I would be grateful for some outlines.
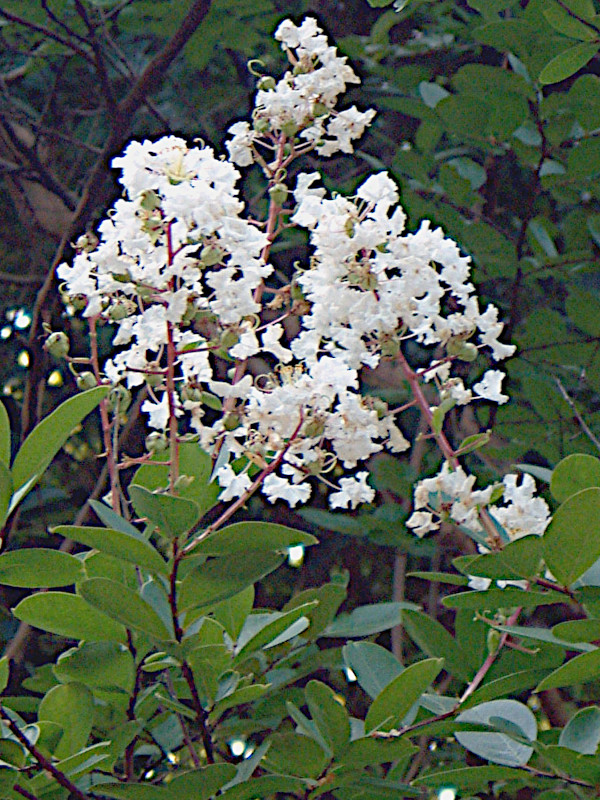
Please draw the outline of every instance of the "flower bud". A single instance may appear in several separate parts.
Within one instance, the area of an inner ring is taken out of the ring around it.
[[[77,311],[81,311],[85,309],[88,303],[88,299],[86,295],[82,294],[71,295],[68,299],[68,301],[73,307]]]
[[[323,103],[318,101],[313,104],[313,115],[316,117],[327,115],[330,113],[330,108]]]
[[[136,309],[135,303],[127,298],[117,298],[108,309],[108,317],[114,321],[120,321],[131,315]]]
[[[205,266],[213,266],[221,262],[225,254],[224,249],[215,244],[211,244],[204,246],[200,254],[200,259]]]
[[[141,209],[148,212],[152,212],[160,208],[161,200],[158,194],[152,190],[143,190],[138,196],[138,201]]]
[[[191,384],[185,384],[181,390],[181,398],[183,401],[198,402],[202,402],[203,397],[203,392],[201,388],[197,385]]]
[[[194,476],[184,475],[180,475],[175,482],[174,487],[175,491],[182,490],[186,489],[188,487],[192,484],[194,480]]]
[[[121,414],[127,410],[131,402],[131,392],[125,387],[119,384],[115,384],[109,393],[106,398],[106,406],[109,413],[115,412],[118,407],[118,412]]]
[[[169,442],[165,434],[158,431],[153,431],[145,438],[145,445],[148,452],[155,454],[163,452],[169,447]]]
[[[286,185],[279,182],[272,185],[269,189],[269,195],[272,202],[277,206],[281,207],[286,200],[288,195],[288,189]]]
[[[387,357],[395,357],[398,353],[400,348],[399,343],[396,339],[390,338],[383,341],[381,345],[381,350],[382,356]]]
[[[235,331],[231,329],[226,329],[221,335],[220,340],[220,344],[224,349],[228,350],[239,342],[239,336]]]
[[[260,78],[257,82],[257,89],[264,91],[271,91],[275,89],[276,85],[275,79],[272,76],[266,75]]]
[[[148,372],[144,373],[144,379],[146,384],[151,387],[155,388],[162,385],[164,381],[164,373],[162,372],[159,364],[155,362],[148,363]]]
[[[288,137],[293,137],[298,131],[298,127],[297,123],[293,120],[289,120],[281,126],[281,131]]]
[[[230,432],[236,429],[241,425],[241,419],[238,413],[230,412],[224,417],[223,422],[225,430]]]
[[[50,334],[46,340],[44,347],[52,356],[58,359],[64,358],[69,354],[70,344],[68,336],[64,332],[60,331]]]
[[[99,240],[97,236],[91,232],[79,236],[74,244],[74,248],[78,253],[85,252],[92,252],[97,247]]]
[[[76,379],[76,385],[80,391],[85,391],[93,388],[97,386],[97,381],[95,375],[90,371],[86,371],[79,374]]]
[[[478,356],[478,349],[473,343],[467,342],[455,342],[449,341],[446,347],[448,355],[453,356],[465,362],[472,362],[476,360]]]
[[[253,128],[258,134],[265,133],[270,130],[270,123],[268,119],[263,117],[256,117],[253,121]]]
[[[324,421],[322,419],[314,418],[307,421],[304,425],[302,430],[303,435],[309,438],[313,438],[320,437],[324,433],[325,427]]]

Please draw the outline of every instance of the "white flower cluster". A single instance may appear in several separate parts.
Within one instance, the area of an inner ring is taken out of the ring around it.
[[[306,147],[302,150],[315,149],[320,156],[329,156],[340,151],[346,153],[353,152],[352,141],[361,137],[376,114],[373,109],[361,113],[355,106],[341,111],[335,109],[338,97],[345,91],[347,84],[361,82],[344,58],[337,55],[337,49],[330,45],[314,18],[306,18],[298,28],[290,19],[282,22],[275,33],[275,38],[280,41],[293,67],[277,82],[270,76],[263,76],[258,83],[252,127],[247,121],[240,121],[229,128],[232,137],[226,144],[232,161],[240,166],[248,166],[256,160],[259,146],[273,149],[281,133],[292,139],[297,136]]]
[[[519,484],[517,474],[509,474],[504,477],[502,485],[502,496],[504,504],[500,506],[490,504],[497,487],[493,485],[481,490],[474,490],[475,477],[466,474],[461,466],[453,467],[446,461],[439,474],[419,482],[415,490],[414,505],[416,510],[407,521],[407,526],[413,529],[415,534],[420,537],[439,528],[442,521],[447,520],[460,526],[479,540],[487,537],[480,516],[481,511],[485,510],[489,519],[495,524],[499,538],[510,541],[529,535],[542,535],[550,520],[550,511],[544,499],[535,496],[536,484],[530,474],[523,474]]]
[[[133,387],[146,383],[150,396],[142,405],[152,428],[165,432],[186,412],[203,448],[217,457],[217,475],[224,501],[243,496],[262,472],[262,490],[270,501],[306,502],[311,494],[310,478],[318,478],[332,488],[330,503],[333,508],[352,508],[375,497],[364,471],[330,482],[329,475],[340,466],[350,470],[384,447],[397,453],[410,447],[385,402],[360,395],[358,370],[398,353],[407,338],[447,353],[420,374],[424,380],[434,380],[442,402],[465,403],[475,396],[503,403],[502,372],[491,369],[470,389],[450,373],[454,360],[473,361],[483,347],[498,361],[515,350],[497,340],[503,328],[493,305],[481,312],[469,278],[470,259],[461,255],[456,244],[425,222],[416,233],[407,233],[395,183],[384,173],[367,178],[352,197],[326,196],[317,172],[297,176],[291,222],[310,231],[311,263],[295,275],[289,292],[303,295],[278,321],[263,308],[264,280],[274,273],[267,256],[276,231],[273,216],[266,227],[246,217],[237,186],[240,175],[234,164],[250,163],[230,141],[230,161],[216,156],[210,147],[188,147],[183,139],[167,136],[156,142],[132,142],[113,166],[121,168],[125,193],[99,227],[99,243],[83,242],[72,264],[61,264],[57,272],[72,303],[84,307],[84,316],[106,320],[119,326],[113,341],[119,352],[103,366],[107,380]],[[255,120],[269,120],[271,142],[296,142],[315,126],[326,133],[329,153],[334,141],[344,151],[348,120],[334,137],[334,124],[343,117],[332,109],[347,83],[358,81],[351,69],[328,43],[313,19],[298,26],[284,21],[276,33],[295,66],[278,85],[258,92]],[[463,485],[434,491],[453,498],[455,518],[474,525],[474,508],[485,503],[465,477]],[[277,149],[276,167],[265,169],[278,191],[287,196],[282,166],[292,159]],[[413,516],[418,533],[434,527],[426,491]],[[276,365],[270,373],[256,377],[245,373],[244,360],[257,355]],[[293,339],[281,321],[294,313],[298,318]],[[359,126],[351,128],[351,139],[372,118],[370,111]],[[457,480],[462,473],[445,470],[443,480]],[[277,297],[288,297],[282,289],[271,288]],[[283,129],[290,118],[296,130]],[[280,196],[271,208],[282,210]],[[236,364],[226,375],[227,360]],[[319,103],[327,112],[315,113]]]

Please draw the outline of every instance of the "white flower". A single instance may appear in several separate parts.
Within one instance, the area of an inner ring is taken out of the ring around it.
[[[360,503],[371,502],[375,496],[375,490],[368,486],[366,482],[369,473],[365,471],[357,473],[355,477],[345,478],[340,479],[341,490],[330,495],[329,500],[331,508],[356,508]]]
[[[251,487],[252,482],[246,472],[242,472],[237,476],[230,465],[224,465],[216,472],[216,477],[220,486],[226,490],[220,494],[219,499],[223,502],[240,497]]]
[[[164,392],[160,401],[156,402],[149,398],[143,402],[141,408],[149,416],[148,424],[153,428],[161,430],[165,430],[169,422],[170,413],[168,392]],[[181,408],[176,405],[175,412],[175,416],[180,416],[184,413]]]
[[[266,496],[269,502],[273,503],[278,499],[284,499],[291,507],[295,507],[299,502],[304,503],[308,500],[311,494],[311,486],[306,482],[295,484],[283,478],[273,474],[269,474],[263,483],[262,491]]]
[[[506,402],[510,399],[508,395],[502,394],[501,389],[501,384],[505,374],[499,370],[487,370],[481,381],[473,385],[473,391],[480,397],[502,404]]]

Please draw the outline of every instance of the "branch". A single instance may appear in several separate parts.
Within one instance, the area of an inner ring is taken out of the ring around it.
[[[32,31],[36,32],[57,42],[67,47],[90,63],[94,63],[90,55],[83,49],[65,37],[53,31],[48,27],[31,22],[0,7],[0,16],[11,22],[18,24]]]
[[[36,748],[28,739],[6,711],[3,706],[0,706],[0,715],[7,725],[13,734],[28,752],[33,756],[40,766],[46,771],[63,787],[68,790],[71,795],[79,800],[89,800],[89,795],[85,795],[66,775],[55,767],[53,763]],[[25,797],[32,795],[24,794]]]

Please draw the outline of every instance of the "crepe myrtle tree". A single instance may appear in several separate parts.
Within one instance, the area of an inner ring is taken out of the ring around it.
[[[548,797],[595,796],[599,778],[600,708],[588,702],[559,729],[540,708],[536,693],[596,680],[600,663],[600,524],[600,461],[591,456],[570,456],[551,472],[529,468],[482,487],[464,457],[487,444],[488,431],[454,442],[447,415],[456,405],[509,402],[497,363],[512,355],[494,305],[481,306],[470,278],[470,258],[427,221],[409,233],[395,182],[384,172],[366,177],[349,196],[325,190],[319,171],[301,172],[295,162],[351,152],[376,112],[343,105],[345,87],[360,80],[310,16],[298,24],[286,19],[274,34],[290,64],[281,78],[260,74],[251,118],[231,125],[224,155],[174,136],[131,144],[112,164],[121,170],[122,195],[93,235],[81,235],[74,260],[57,267],[67,315],[81,315],[89,327],[90,356],[72,358],[67,334],[48,329],[47,351],[67,360],[81,390],[35,428],[11,462],[9,417],[0,413],[0,480],[4,523],[41,476],[76,424],[99,405],[110,492],[89,502],[102,526],[62,525],[52,530],[72,547],[9,549],[0,556],[0,580],[7,586],[35,589],[12,609],[18,621],[70,640],[55,662],[40,667],[0,704],[0,785],[5,798],[203,798],[393,798],[516,793],[526,786]],[[317,484],[326,487],[330,508],[351,510],[375,500],[367,459],[383,450],[402,454],[424,438],[433,440],[443,460],[437,474],[417,482],[408,527],[418,538],[450,526],[470,545],[448,573],[418,572],[417,577],[449,585],[442,604],[456,613],[453,632],[412,602],[384,602],[337,613],[347,594],[344,576],[296,594],[279,610],[255,608],[255,583],[281,566],[291,547],[316,545],[313,535],[282,525],[244,519],[244,507],[254,492],[295,507],[308,502]],[[397,407],[361,390],[361,377],[390,361],[402,377],[405,401]],[[288,277],[271,262],[272,245],[291,228],[307,231],[308,257],[292,265]],[[120,437],[134,393],[150,426],[144,456],[123,454]],[[240,170],[256,165],[263,174],[268,204],[264,220],[250,217],[240,195]],[[372,639],[401,623],[419,651],[407,665]],[[552,628],[535,622],[538,608],[555,605],[566,620]],[[113,325],[112,355],[102,363],[97,329]],[[557,507],[552,516],[531,475],[548,481]],[[405,418],[417,409],[423,422],[417,435]],[[9,686],[10,659],[0,661],[1,686]]]

